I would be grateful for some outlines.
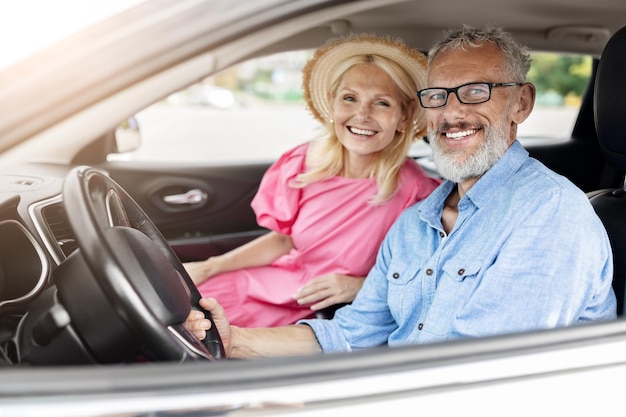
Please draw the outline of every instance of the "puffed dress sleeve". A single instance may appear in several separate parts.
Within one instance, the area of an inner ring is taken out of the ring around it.
[[[443,182],[440,179],[429,176],[423,168],[413,159],[408,157],[400,173],[400,182],[398,188],[398,198],[405,203],[403,209],[426,198],[436,188]]]
[[[292,230],[292,226],[298,215],[302,193],[302,189],[293,187],[289,185],[304,169],[305,165],[306,152],[308,148],[308,142],[286,152],[267,170],[262,179],[257,192],[251,204],[257,218],[257,223],[261,226],[281,234],[290,235]]]

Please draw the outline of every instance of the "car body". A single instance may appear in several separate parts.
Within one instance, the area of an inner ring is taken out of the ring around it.
[[[80,289],[91,273],[76,257],[77,249],[104,270],[116,262],[92,238],[87,246],[81,239],[92,232],[75,227],[88,216],[77,205],[67,214],[70,192],[80,192],[80,176],[110,177],[140,206],[181,261],[225,252],[265,232],[257,225],[249,204],[272,158],[255,152],[256,158],[237,163],[176,160],[173,147],[162,160],[120,155],[119,129],[135,136],[137,119],[141,134],[147,134],[138,113],[203,79],[246,60],[280,52],[316,48],[332,37],[353,32],[370,32],[400,37],[415,48],[426,52],[447,28],[464,24],[502,26],[534,50],[589,55],[596,64],[609,37],[626,23],[626,5],[618,0],[497,0],[344,0],[149,0],[54,44],[0,72],[0,292],[1,348],[0,416],[129,416],[168,415],[187,416],[244,415],[343,416],[353,413],[405,415],[465,413],[487,415],[576,415],[614,412],[622,408],[619,382],[626,372],[626,323],[621,319],[566,328],[429,345],[374,349],[350,353],[238,361],[190,359],[121,363],[106,356],[119,347],[112,316],[127,313],[123,303],[108,305],[93,316],[89,298]],[[620,186],[621,173],[607,170],[595,132],[593,113],[593,84],[589,83],[572,128],[560,128],[556,137],[533,137],[523,142],[531,154],[587,191]],[[48,320],[60,328],[79,316],[88,316],[76,343],[95,337],[103,347],[97,351],[67,343],[49,351],[46,347],[58,334],[38,333],[38,323]],[[63,285],[81,314],[69,318],[56,310],[49,288]],[[221,144],[232,141],[227,131],[209,131],[204,140]],[[218,117],[236,128],[236,113],[220,108]],[[309,132],[307,121],[297,119],[298,130]],[[269,127],[278,130],[283,122],[293,132],[285,117]],[[174,197],[191,198],[180,204],[169,204]],[[254,134],[255,127],[244,123],[245,133]],[[419,156],[428,170],[428,152]],[[169,137],[176,146],[182,137]]]

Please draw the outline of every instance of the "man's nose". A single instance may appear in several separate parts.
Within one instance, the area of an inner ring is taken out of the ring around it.
[[[451,91],[448,95],[447,102],[445,107],[449,106],[451,103],[451,99],[454,103],[454,105],[461,106],[464,104],[460,102],[458,95],[458,91]],[[454,95],[454,100],[453,98]]]
[[[457,95],[456,92],[457,91],[449,93],[446,105],[438,109],[433,110],[441,110],[437,113],[437,118],[439,121],[444,120],[450,123],[454,123],[462,119],[466,118],[467,114],[467,105],[460,102]]]

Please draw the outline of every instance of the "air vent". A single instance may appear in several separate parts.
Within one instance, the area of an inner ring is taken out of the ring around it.
[[[77,248],[76,240],[73,232],[67,220],[67,216],[63,207],[61,204],[54,204],[43,209],[43,216],[49,228],[52,233],[57,244],[62,253],[67,257]]]

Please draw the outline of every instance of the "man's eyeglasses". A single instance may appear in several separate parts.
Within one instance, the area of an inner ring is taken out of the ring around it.
[[[417,93],[420,103],[423,108],[436,108],[446,106],[450,93],[455,93],[459,102],[465,104],[478,104],[486,102],[491,99],[491,88],[500,87],[518,86],[524,84],[517,82],[496,83],[478,82],[473,82],[453,88],[429,88],[417,91]]]

